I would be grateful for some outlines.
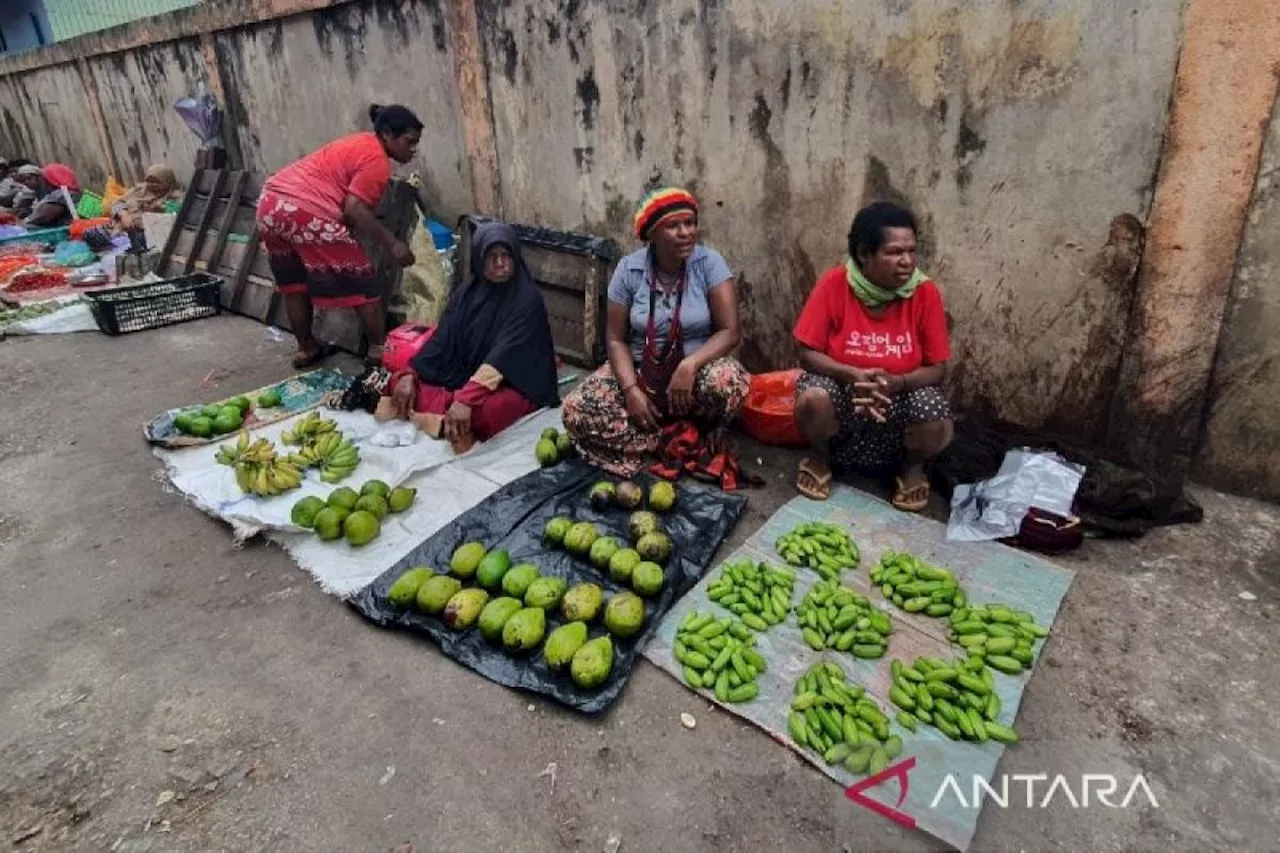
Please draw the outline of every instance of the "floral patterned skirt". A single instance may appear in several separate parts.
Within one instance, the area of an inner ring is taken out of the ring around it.
[[[646,431],[632,421],[626,409],[625,396],[610,366],[606,364],[579,384],[564,400],[562,414],[564,425],[579,451],[587,461],[617,476],[630,477],[656,462],[661,443],[661,430]],[[727,427],[743,407],[749,392],[750,376],[738,361],[725,357],[707,364],[698,371],[693,388],[694,410],[689,419],[697,421],[709,432]]]
[[[342,222],[314,215],[286,198],[267,191],[262,196],[257,207],[257,224],[262,245],[268,253],[269,264],[279,292],[283,294],[306,293],[318,307],[353,307],[379,300],[380,292],[373,265],[363,247]]]

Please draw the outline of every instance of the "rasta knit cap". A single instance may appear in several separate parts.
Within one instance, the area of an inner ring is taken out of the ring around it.
[[[655,190],[647,195],[639,206],[635,214],[633,224],[635,237],[641,240],[647,240],[649,234],[654,227],[671,215],[682,212],[691,212],[696,215],[698,208],[697,199],[686,189],[669,187]]]

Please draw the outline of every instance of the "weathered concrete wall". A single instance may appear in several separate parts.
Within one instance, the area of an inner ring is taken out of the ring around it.
[[[1086,437],[1100,434],[1116,372],[1178,49],[1181,0],[1126,0],[951,3],[935,0],[868,5],[807,0],[784,4],[761,0],[578,3],[573,0],[481,0],[481,34],[485,39],[505,213],[514,219],[602,231],[627,242],[629,214],[645,189],[660,183],[688,184],[703,198],[706,235],[741,273],[747,363],[755,368],[791,362],[790,323],[819,272],[840,261],[851,216],[866,201],[884,197],[909,202],[924,219],[924,266],[938,278],[954,320],[956,381],[962,399],[1026,423],[1063,425]]]
[[[215,50],[228,102],[228,121],[236,134],[247,167],[265,171],[275,170],[342,133],[367,126],[369,104],[402,102],[414,109],[425,124],[418,162],[411,166],[422,170],[429,198],[450,216],[471,210],[469,179],[466,168],[460,108],[453,79],[448,27],[444,8],[440,1],[386,0],[356,3],[215,34]]]
[[[1164,155],[1141,268],[1139,293],[1128,339],[1111,428],[1111,442],[1138,465],[1181,477],[1188,472],[1202,431],[1216,353],[1264,139],[1277,91],[1277,75],[1280,71],[1280,4],[1240,0],[1192,0],[1187,16]]]
[[[20,76],[0,78],[0,147],[6,157],[22,156],[37,162],[64,162],[79,170],[80,179],[100,182],[105,179],[105,164],[101,156],[101,146],[95,130],[90,103],[76,65],[68,64],[43,68]]]
[[[1280,498],[1280,184],[1280,103],[1275,104],[1253,194],[1215,365],[1208,420],[1194,474],[1200,479],[1233,491],[1275,499]]]
[[[167,163],[175,169],[185,184],[191,177],[200,140],[175,111],[174,104],[178,99],[204,91],[209,83],[197,40],[187,39],[89,59],[87,63],[99,93],[104,121],[120,171],[119,179],[127,183],[137,181],[148,166],[154,163]]]

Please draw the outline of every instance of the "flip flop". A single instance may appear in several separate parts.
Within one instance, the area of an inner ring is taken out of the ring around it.
[[[898,477],[896,481],[896,488],[891,499],[892,506],[901,511],[915,513],[921,512],[928,506],[931,490],[927,481],[910,487],[906,486],[902,478]]]
[[[797,476],[795,485],[798,492],[803,496],[816,501],[824,501],[830,497],[830,487],[834,475],[829,471],[824,475],[818,474],[810,465],[810,459],[803,459],[798,467]],[[807,476],[814,484],[808,485],[802,482],[802,476]]]
[[[292,363],[293,368],[298,369],[303,369],[319,363],[330,357],[337,351],[336,347],[330,344],[322,344],[310,355],[300,353],[293,358]]]

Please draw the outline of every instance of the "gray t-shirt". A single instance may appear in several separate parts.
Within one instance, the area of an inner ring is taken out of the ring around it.
[[[700,244],[696,246],[687,264],[685,290],[680,316],[684,355],[688,356],[701,348],[715,331],[708,301],[708,292],[732,277],[732,272],[720,254]],[[625,257],[617,265],[608,289],[608,297],[611,302],[629,307],[630,325],[629,341],[634,359],[638,364],[643,354],[649,318],[650,286],[649,248],[645,247]],[[677,298],[675,293],[665,297],[659,287],[654,315],[659,347],[664,345],[669,334]]]

